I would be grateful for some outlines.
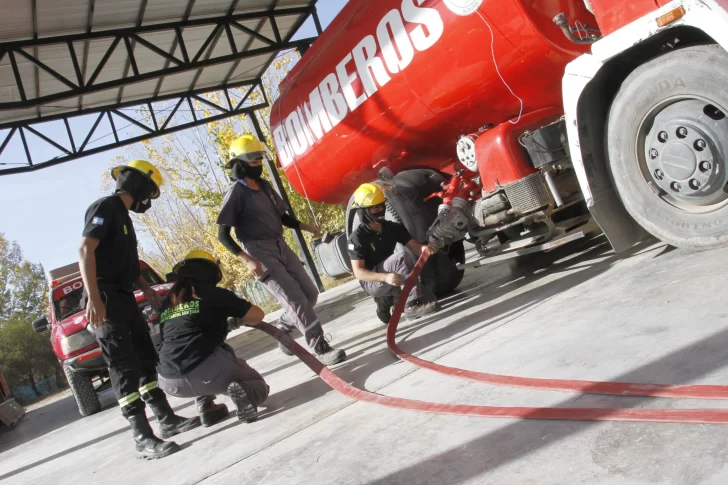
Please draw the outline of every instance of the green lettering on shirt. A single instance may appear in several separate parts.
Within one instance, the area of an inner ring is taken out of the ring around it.
[[[173,307],[171,307],[163,311],[160,318],[160,323],[164,323],[169,320],[180,317],[185,316],[195,315],[200,313],[199,306],[199,300],[193,300],[193,301],[182,303]]]

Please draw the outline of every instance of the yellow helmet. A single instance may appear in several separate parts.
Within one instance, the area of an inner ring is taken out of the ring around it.
[[[147,161],[141,160],[134,160],[126,165],[118,166],[111,170],[111,175],[114,180],[117,180],[119,174],[123,171],[129,169],[135,170],[151,179],[155,186],[155,191],[151,196],[154,200],[160,196],[160,188],[164,182],[163,177],[159,169],[157,169],[154,165]]]
[[[218,276],[217,283],[222,280],[223,275],[220,266],[220,261],[207,251],[203,250],[191,250],[185,257],[182,261],[178,263],[174,266],[173,271],[175,274],[179,274],[182,269],[187,261],[196,260],[200,260],[208,262],[213,264],[217,268]]]
[[[225,168],[230,168],[235,160],[241,160],[247,162],[261,158],[265,156],[265,150],[261,142],[254,136],[250,134],[246,134],[233,141],[229,149],[229,156],[230,160],[226,163]]]
[[[364,183],[354,192],[354,207],[363,208],[373,207],[385,203],[386,199],[384,193],[379,186],[371,183]]]

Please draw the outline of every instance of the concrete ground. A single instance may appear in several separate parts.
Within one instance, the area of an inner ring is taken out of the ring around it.
[[[434,415],[393,409],[352,401],[334,392],[295,359],[279,354],[272,338],[254,330],[233,336],[231,343],[268,381],[273,391],[256,424],[240,424],[233,418],[208,429],[197,429],[177,437],[184,450],[159,462],[136,461],[128,427],[107,391],[103,397],[105,411],[81,420],[70,397],[33,411],[14,431],[0,434],[0,482],[4,484],[227,484],[232,483],[344,485],[487,484],[636,484],[725,485],[728,481],[728,426],[633,423],[555,422]],[[518,264],[504,263],[469,271],[458,293],[443,301],[444,309],[434,317],[402,324],[399,337],[406,352],[449,366],[520,376],[678,384],[728,384],[728,312],[725,296],[728,250],[697,253],[677,250],[655,243],[644,243],[624,255],[614,256],[603,237]],[[334,371],[353,385],[382,394],[432,402],[495,405],[584,407],[727,408],[728,402],[597,396],[496,387],[442,376],[398,361],[386,348],[383,326],[375,319],[373,302],[352,282],[322,295],[318,311],[335,346],[346,348],[350,358]],[[181,415],[194,414],[191,400],[172,400]]]

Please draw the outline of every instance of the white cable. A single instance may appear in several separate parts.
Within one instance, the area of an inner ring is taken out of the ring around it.
[[[515,125],[519,123],[523,113],[524,106],[524,102],[520,97],[516,95],[510,86],[506,81],[500,71],[495,55],[494,45],[495,39],[493,30],[490,25],[480,11],[476,9],[476,13],[480,16],[481,20],[485,23],[489,30],[491,35],[491,49],[492,57],[496,71],[501,80],[509,91],[520,103],[520,109],[519,114],[516,120],[509,120],[510,123]]]

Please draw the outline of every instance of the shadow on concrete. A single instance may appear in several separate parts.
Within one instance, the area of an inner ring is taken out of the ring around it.
[[[422,461],[367,483],[366,485],[387,485],[423,483],[438,483],[433,477],[446,477],[449,485],[471,482],[481,475],[524,457],[542,448],[551,446],[557,441],[579,433],[599,423],[595,422],[546,421],[520,420],[495,431],[433,456],[429,456]],[[697,379],[728,364],[726,350],[728,343],[728,328],[618,377],[615,381],[638,382],[646,376],[659,374],[663,369],[681,369],[677,384]],[[654,398],[626,397],[600,397],[599,401],[607,405],[624,408],[638,407],[647,402],[656,402]],[[582,396],[566,400],[553,407],[571,407]],[[619,426],[629,426],[631,423],[615,423]],[[604,416],[609,416],[609,410],[605,409]],[[687,361],[692,365],[686,366]]]

